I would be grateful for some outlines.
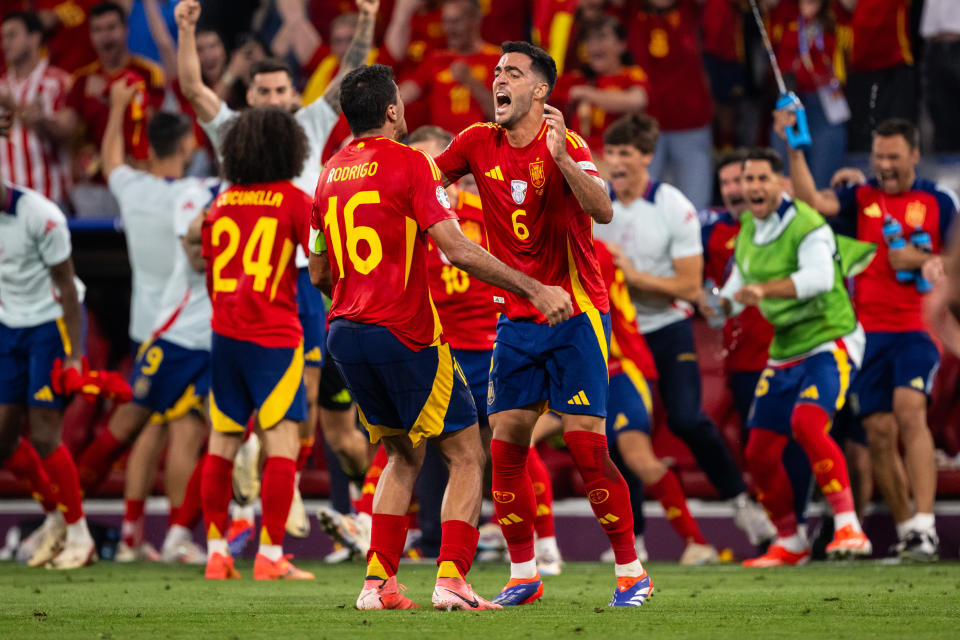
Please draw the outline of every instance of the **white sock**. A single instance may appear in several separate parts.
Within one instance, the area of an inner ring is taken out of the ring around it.
[[[255,522],[255,510],[253,504],[245,506],[237,506],[234,511],[232,517],[233,520],[246,520],[250,522]]]
[[[635,560],[626,564],[615,564],[615,577],[636,577],[640,576],[645,572],[639,560]]]
[[[76,522],[66,525],[67,538],[67,542],[75,542],[86,543],[92,539],[86,522],[85,517],[80,517]]]
[[[742,492],[734,497],[731,501],[736,509],[741,509],[747,506],[749,502],[749,496],[746,492]]]
[[[548,536],[536,539],[535,548],[541,553],[551,553],[555,555],[560,554],[555,536]]]
[[[775,544],[783,547],[793,553],[800,553],[804,551],[808,548],[807,540],[798,532],[788,537],[778,537],[775,542]]]
[[[208,539],[207,544],[207,554],[208,560],[216,553],[226,556],[230,556],[227,539],[221,538],[217,538],[215,539]]]
[[[905,539],[907,535],[914,528],[914,521],[915,517],[912,517],[904,521],[896,523],[896,530],[899,541]]]
[[[264,555],[270,560],[275,562],[279,560],[283,557],[283,550],[281,545],[269,545],[261,544],[258,549],[258,553]]]
[[[191,531],[185,527],[180,525],[171,525],[167,532],[163,545],[163,548],[171,548],[184,542],[191,539],[192,535]]]
[[[61,527],[65,526],[65,523],[62,512],[55,510],[46,514],[44,522],[42,526],[47,528],[56,527]]]
[[[913,519],[913,529],[928,533],[935,533],[935,515],[932,513],[921,513],[917,512]]]
[[[538,576],[538,572],[535,559],[531,559],[530,561],[515,563],[511,562],[511,578],[520,579],[530,579]]]
[[[854,510],[851,511],[835,514],[834,518],[835,526],[835,530],[838,531],[846,526],[851,526],[857,532],[862,532],[861,526]]]

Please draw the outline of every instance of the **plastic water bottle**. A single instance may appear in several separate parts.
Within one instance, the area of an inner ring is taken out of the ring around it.
[[[716,284],[712,279],[708,278],[704,283],[705,295],[705,304],[714,311],[714,315],[707,318],[708,326],[712,328],[720,328],[724,326],[726,319],[719,293],[719,289]]]
[[[932,253],[932,241],[929,233],[918,226],[914,230],[910,237],[910,243],[925,253]],[[921,294],[925,294],[932,290],[933,286],[927,279],[923,277],[922,272],[918,270],[915,276],[915,281],[917,289]]]
[[[898,221],[888,214],[885,217],[882,232],[885,240],[889,249],[903,249],[906,245],[902,227]],[[905,283],[914,282],[917,274],[913,271],[901,270],[896,271],[896,277],[899,282]]]

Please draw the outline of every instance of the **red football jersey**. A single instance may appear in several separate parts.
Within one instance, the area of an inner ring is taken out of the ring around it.
[[[137,84],[141,89],[135,96],[129,107],[124,122],[125,154],[139,160],[147,160],[149,147],[146,129],[149,112],[160,110],[165,94],[165,83],[163,71],[156,63],[136,55],[131,55],[127,65],[122,69],[112,72],[105,71],[99,60],[77,71],[74,77],[74,85],[67,99],[67,106],[75,110],[87,129],[87,141],[94,144],[99,149],[105,131],[110,109],[109,102],[110,84],[124,77],[129,84]]]
[[[37,12],[53,11],[56,15],[59,24],[47,38],[45,44],[51,64],[69,72],[73,72],[95,61],[97,56],[93,48],[89,33],[88,12],[100,0],[34,0],[33,9]]]
[[[479,123],[461,132],[437,159],[437,164],[451,181],[471,172],[477,180],[491,253],[508,265],[548,285],[562,286],[572,297],[575,315],[596,308],[605,313],[609,306],[592,239],[593,220],[581,207],[556,164],[547,146],[547,123],[526,147],[514,148],[507,142],[505,130],[493,123]],[[546,323],[545,317],[524,297],[505,291],[502,300],[504,313],[511,319]],[[567,130],[566,148],[573,160],[591,176],[599,176],[586,143],[577,133]]]
[[[914,61],[911,47],[909,6],[912,0],[858,0],[850,24],[852,31],[852,50],[850,54],[850,71],[857,72],[880,70],[903,64],[913,65]]]
[[[496,336],[496,327],[498,316],[493,300],[494,296],[503,296],[502,292],[495,287],[475,278],[451,264],[430,238],[428,240],[427,262],[431,295],[444,328],[444,335],[453,349],[491,350]],[[460,220],[461,229],[466,237],[486,248],[487,244],[480,198],[474,194],[458,190],[455,211]]]
[[[314,201],[311,227],[318,230],[322,229],[333,280],[332,304],[327,317],[332,321],[339,318],[386,327],[404,344],[415,351],[441,342],[442,326],[430,294],[426,263],[427,229],[438,222],[456,218],[441,182],[442,174],[427,154],[384,137],[367,137],[354,140],[330,159],[320,176]]]
[[[736,0],[708,0],[704,3],[701,19],[703,34],[703,50],[719,59],[731,62],[743,62],[745,55],[743,33],[744,11],[743,4]]]
[[[623,373],[625,368],[636,367],[648,381],[658,379],[655,361],[636,322],[636,310],[632,303],[623,272],[615,265],[613,256],[603,242],[595,241],[596,252],[604,282],[608,290],[612,330],[608,371],[610,377]]]
[[[603,134],[610,125],[624,114],[611,114],[594,105],[582,106],[569,101],[570,90],[577,85],[590,85],[602,90],[625,90],[634,87],[640,87],[650,94],[649,80],[642,68],[636,66],[622,67],[618,74],[587,78],[580,70],[566,73],[558,79],[552,98],[565,113],[567,120],[573,128],[581,133],[594,153],[603,152]]]
[[[234,185],[218,195],[203,223],[202,251],[206,261],[207,284],[213,308],[211,325],[214,332],[233,339],[249,341],[267,347],[295,348],[303,341],[296,297],[298,272],[294,257],[297,243],[306,248],[311,199],[289,181],[254,185]]]
[[[713,115],[713,103],[703,63],[699,41],[700,25],[698,13],[691,0],[679,0],[675,8],[663,14],[637,10],[628,26],[628,47],[636,62],[650,76],[650,85],[656,89],[649,94],[648,113],[657,119],[662,131],[675,131],[703,127],[711,122]]]
[[[468,87],[455,81],[451,72],[451,65],[458,61],[469,65],[472,77],[486,87],[493,86],[493,71],[501,56],[499,47],[484,43],[480,52],[465,56],[449,50],[436,50],[429,53],[411,79],[419,86],[422,92],[421,100],[427,103],[426,121],[450,131],[459,131],[475,123],[487,119],[483,109]],[[486,98],[492,106],[493,99],[492,94],[487,94]]]
[[[770,37],[775,49],[779,68],[784,75],[793,74],[798,92],[815,92],[820,86],[826,86],[835,78],[845,78],[844,60],[842,56],[837,54],[837,37],[835,31],[825,31],[821,25],[811,25],[800,17],[798,5],[792,3],[782,3],[775,8],[770,17]]]

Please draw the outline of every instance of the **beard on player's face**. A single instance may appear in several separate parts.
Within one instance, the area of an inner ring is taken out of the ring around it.
[[[506,105],[506,110],[499,109],[496,116],[496,122],[504,128],[509,130],[513,128],[528,114],[532,107],[533,99],[532,92],[519,95],[513,91],[509,104]]]

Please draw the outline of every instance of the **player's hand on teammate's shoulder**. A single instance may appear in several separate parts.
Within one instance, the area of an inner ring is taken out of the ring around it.
[[[553,106],[545,105],[544,110],[544,119],[548,123],[547,140],[547,144],[553,158],[557,161],[561,160],[567,154],[566,143],[566,134],[567,132],[563,115],[561,111]]]
[[[357,9],[362,14],[371,15],[375,16],[379,8],[379,0],[356,0]]]
[[[860,185],[866,184],[867,179],[863,171],[859,169],[851,167],[844,167],[835,172],[830,181],[830,188],[833,189],[849,186]]]
[[[179,28],[193,28],[198,21],[201,11],[200,3],[196,0],[181,0],[175,8],[174,13],[175,20]]]
[[[572,301],[569,294],[561,287],[541,284],[530,298],[531,304],[545,316],[550,326],[554,326],[570,318],[573,314]]]

